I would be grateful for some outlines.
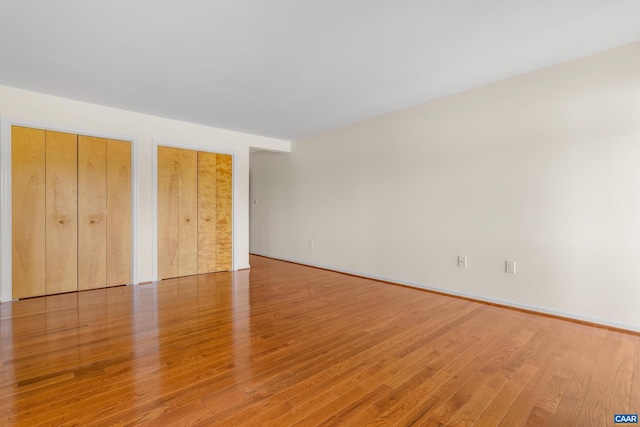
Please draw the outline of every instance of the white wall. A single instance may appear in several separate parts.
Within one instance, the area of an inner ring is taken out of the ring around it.
[[[234,269],[249,267],[248,252],[248,193],[249,151],[252,147],[277,151],[290,151],[290,142],[262,137],[157,117],[25,91],[0,85],[0,115],[3,119],[2,144],[7,144],[10,133],[7,125],[15,121],[85,133],[114,135],[135,140],[137,148],[135,163],[137,175],[137,217],[135,221],[137,244],[137,251],[134,255],[136,275],[134,281],[139,282],[152,280],[153,249],[152,242],[154,210],[153,197],[154,144],[163,143],[211,151],[230,153],[234,154]],[[2,302],[7,300],[10,283],[2,283]],[[7,181],[8,170],[3,166],[2,175],[4,185]],[[5,167],[8,159],[2,159]],[[6,215],[1,220],[7,220]]]
[[[640,331],[640,42],[513,78],[295,142],[291,154],[251,153],[251,200],[251,247],[251,252],[395,281]],[[517,274],[505,274],[505,260],[517,260]],[[457,255],[468,255],[468,269],[457,268]]]

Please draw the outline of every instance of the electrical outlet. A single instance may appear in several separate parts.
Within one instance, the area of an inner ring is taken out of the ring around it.
[[[309,247],[314,247],[314,240],[309,240],[308,243]]]
[[[465,256],[458,256],[458,267],[466,268],[467,266],[467,257]]]
[[[513,274],[517,273],[516,272],[516,262],[514,261],[506,261],[506,273]]]

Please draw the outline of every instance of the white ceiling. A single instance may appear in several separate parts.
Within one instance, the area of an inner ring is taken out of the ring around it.
[[[0,0],[0,84],[130,110],[281,139],[296,139],[550,65],[640,40],[640,0],[164,0]]]

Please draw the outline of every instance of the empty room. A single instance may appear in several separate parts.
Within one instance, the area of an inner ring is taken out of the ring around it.
[[[640,6],[638,0],[529,2],[489,0],[333,0],[91,1],[0,0],[0,426],[321,426],[586,426],[637,425],[640,411],[640,262],[640,144]]]

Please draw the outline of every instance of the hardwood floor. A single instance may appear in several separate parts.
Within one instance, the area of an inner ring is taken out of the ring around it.
[[[24,300],[0,305],[0,425],[205,425],[228,426],[348,425],[509,426],[612,426],[614,413],[640,413],[640,336],[632,334],[499,307],[254,256],[251,271],[211,274],[164,281],[156,284],[111,288]]]

